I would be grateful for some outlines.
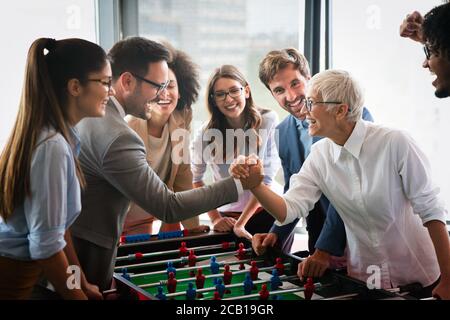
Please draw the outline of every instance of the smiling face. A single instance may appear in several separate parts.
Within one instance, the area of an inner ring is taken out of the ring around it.
[[[430,59],[425,59],[423,66],[424,68],[428,68],[432,74],[436,76],[436,77],[432,84],[436,89],[435,93],[436,97],[441,98],[445,98],[450,96],[450,62],[448,59],[446,54],[436,52],[433,50],[431,50],[430,55]]]
[[[135,80],[135,85],[129,94],[125,98],[125,105],[127,113],[142,119],[147,120],[151,117],[151,110],[155,107],[158,101],[166,99],[167,90],[163,90],[157,96],[158,88],[151,84],[141,80],[133,76],[129,76]],[[139,76],[158,84],[162,84],[166,82],[168,78],[168,66],[166,61],[157,61],[159,62],[148,63],[147,74]]]
[[[249,98],[250,92],[248,86],[243,86],[239,81],[229,78],[219,78],[215,83],[213,89],[214,95],[219,97],[223,96],[223,93],[226,93],[224,101],[219,98],[214,98],[215,103],[220,112],[228,119],[236,120],[243,117],[243,112],[245,108],[246,103],[246,99]],[[233,97],[230,95],[236,95]],[[238,95],[236,94],[241,93]]]
[[[89,79],[83,87],[83,91],[77,100],[77,111],[79,119],[86,117],[101,117],[105,115],[105,109],[110,97],[115,94],[113,87],[109,89],[107,84],[110,80],[112,76],[111,68],[109,62],[106,62],[104,67],[101,71],[89,73],[86,79]]]
[[[303,120],[305,119],[306,114],[303,109],[303,100],[305,96],[306,87],[308,79],[301,75],[300,71],[293,65],[288,65],[287,67],[277,72],[273,78],[268,84],[271,92],[273,96],[281,107],[297,118]]]
[[[314,104],[310,112],[307,111],[305,106],[303,109],[306,115],[306,118],[309,123],[308,131],[311,136],[318,136],[327,137],[331,138],[335,129],[337,125],[334,109],[328,110],[327,104],[318,103],[314,103],[315,102],[323,101],[322,96],[318,93],[312,88],[307,90],[307,98],[311,100]]]
[[[169,68],[168,73],[169,84],[167,88],[167,94],[161,96],[161,100],[154,104],[151,110],[151,115],[148,115],[148,118],[157,115],[161,117],[168,118],[176,108],[179,98],[180,99],[178,86],[177,79],[173,71]]]

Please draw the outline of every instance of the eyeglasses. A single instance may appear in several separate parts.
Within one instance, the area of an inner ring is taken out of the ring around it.
[[[244,88],[242,87],[238,88],[231,88],[230,90],[226,91],[218,91],[212,94],[211,96],[217,101],[224,101],[228,95],[233,98],[237,98],[237,97],[241,96]]]
[[[341,104],[342,102],[331,101],[329,102],[325,101],[321,101],[313,102],[311,99],[307,98],[308,99],[303,98],[301,102],[301,103],[305,105],[308,112],[311,112],[314,105],[319,104]],[[350,108],[348,111],[350,112]]]
[[[431,50],[427,44],[424,44],[423,48],[424,50],[425,55],[427,60],[430,60],[432,54]]]
[[[133,73],[131,73],[134,77],[155,87],[157,90],[156,96],[158,96],[161,92],[167,88],[170,82],[170,80],[168,80],[164,83],[157,83],[140,76]]]
[[[99,82],[100,83],[104,86],[107,87],[109,93],[110,89],[111,91],[112,83],[112,78],[107,79],[109,80],[97,79],[87,79],[87,81]]]

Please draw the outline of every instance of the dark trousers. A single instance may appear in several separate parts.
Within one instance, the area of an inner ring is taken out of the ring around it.
[[[326,218],[326,214],[323,210],[319,202],[317,202],[313,210],[309,214],[306,219],[307,228],[308,234],[308,250],[311,256],[315,250],[315,245],[319,237],[324,224]]]

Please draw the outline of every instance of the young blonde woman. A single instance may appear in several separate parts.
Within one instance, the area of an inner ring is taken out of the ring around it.
[[[275,128],[278,122],[278,118],[275,112],[260,108],[254,104],[250,87],[242,73],[235,67],[231,65],[224,65],[215,70],[210,79],[207,86],[207,107],[210,114],[210,119],[196,134],[193,144],[192,161],[193,182],[195,187],[200,187],[204,185],[203,180],[208,164],[212,170],[214,180],[216,181],[229,176],[228,170],[230,164],[235,157],[255,152],[265,160],[265,171],[264,184],[272,186],[274,176],[280,167],[280,163],[275,143]],[[245,191],[243,195],[238,202],[228,204],[208,212],[215,231],[224,232],[233,230],[238,237],[250,239],[254,233],[268,232],[274,220],[269,214],[260,208],[260,204],[249,191]]]
[[[171,54],[172,58],[169,64],[169,82],[166,95],[151,109],[150,119],[146,121],[135,117],[130,117],[128,124],[143,139],[147,153],[147,160],[152,168],[171,190],[176,192],[192,189],[192,174],[188,155],[177,152],[177,148],[189,151],[189,134],[192,117],[192,111],[191,106],[197,99],[200,86],[198,80],[198,72],[197,67],[185,53],[165,44]],[[153,233],[152,227],[156,218],[146,212],[133,202],[125,220],[124,235]],[[180,222],[185,229],[197,229],[199,225],[199,218],[197,216]],[[181,229],[180,223],[167,224],[162,222],[160,231],[172,231]]]
[[[69,265],[79,265],[73,249],[70,235],[67,230],[81,211],[80,186],[84,186],[84,179],[76,157],[79,150],[79,140],[74,127],[83,117],[100,117],[104,115],[106,103],[114,93],[111,87],[111,69],[104,50],[94,43],[79,39],[67,39],[58,41],[42,37],[33,43],[28,53],[24,84],[18,115],[14,127],[0,158],[0,299],[27,299],[40,276],[44,275],[62,297],[68,299],[102,298],[97,287],[89,284],[81,272],[80,283],[74,283],[68,270]]]

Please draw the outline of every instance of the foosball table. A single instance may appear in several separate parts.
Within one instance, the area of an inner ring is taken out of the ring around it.
[[[149,238],[145,239],[133,237],[131,243],[123,241],[118,250],[114,277],[116,285],[115,291],[120,299],[147,300],[287,300],[319,299],[326,300],[351,299],[363,300],[380,299],[413,299],[406,294],[378,289],[369,289],[365,283],[347,276],[344,270],[335,270],[327,272],[323,277],[316,279],[309,278],[304,282],[297,277],[297,267],[308,252],[300,252],[292,254],[284,254],[275,249],[268,251],[265,256],[258,257],[254,253],[249,242],[236,238],[232,233],[210,233],[195,235],[186,235],[174,238],[156,240]]]

